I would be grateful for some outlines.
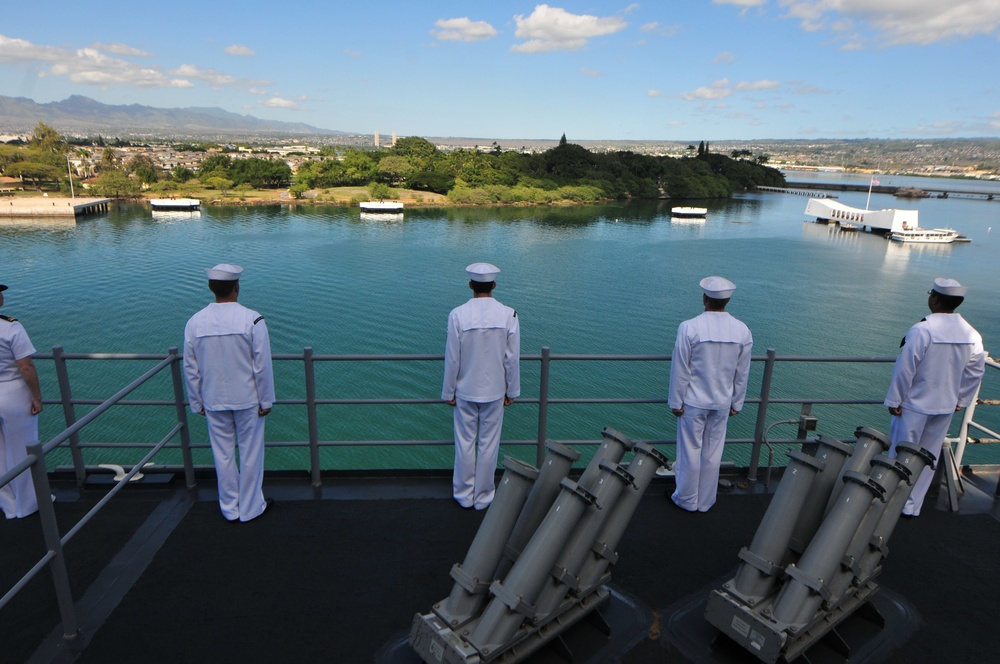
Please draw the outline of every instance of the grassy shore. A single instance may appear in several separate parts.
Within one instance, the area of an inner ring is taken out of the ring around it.
[[[287,189],[271,189],[231,190],[224,193],[213,189],[197,189],[181,192],[142,192],[141,200],[175,197],[197,198],[207,205],[317,205],[354,206],[363,201],[371,200],[367,188],[358,186],[316,189],[305,192],[301,198],[291,198]],[[405,189],[394,189],[395,199],[410,207],[436,207],[449,205],[448,198],[444,195],[428,192]]]
[[[195,186],[171,191],[144,191],[136,197],[121,200],[143,201],[147,202],[152,199],[179,198],[196,198],[206,205],[326,205],[357,207],[358,202],[372,200],[366,187],[341,187],[309,190],[300,199],[291,197],[287,189],[258,189],[222,191]],[[451,205],[446,195],[429,192],[405,189],[393,189],[396,199],[408,207],[438,207]],[[5,193],[4,198],[69,197],[68,193],[53,190],[19,189]],[[83,189],[75,191],[76,197],[94,197],[92,190]]]

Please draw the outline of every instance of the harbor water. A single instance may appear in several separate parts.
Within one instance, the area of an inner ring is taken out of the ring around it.
[[[171,346],[181,347],[185,320],[211,300],[203,269],[224,261],[244,266],[240,302],[265,314],[274,353],[301,353],[308,345],[318,354],[442,354],[448,312],[470,296],[463,267],[478,260],[500,266],[496,297],[519,312],[524,356],[549,347],[554,354],[670,354],[677,324],[701,311],[699,280],[710,273],[725,276],[739,285],[728,310],[751,326],[756,357],[773,347],[779,355],[893,357],[907,328],[926,314],[926,293],[936,276],[954,277],[970,288],[960,311],[983,335],[987,352],[1000,349],[1000,201],[872,196],[870,207],[919,209],[921,227],[953,227],[972,241],[967,244],[915,246],[818,224],[804,215],[806,196],[762,192],[695,204],[709,207],[706,221],[671,221],[669,201],[563,207],[407,209],[403,221],[370,221],[353,208],[205,206],[199,215],[154,216],[145,205],[120,205],[105,214],[73,221],[4,220],[0,224],[0,282],[10,286],[2,313],[21,319],[40,353],[61,345],[67,353],[163,353]],[[320,407],[320,440],[447,440],[451,435],[451,409],[444,404],[420,405],[341,405]],[[351,362],[322,362],[317,368],[317,394],[324,399],[439,398],[441,362]],[[562,398],[666,398],[669,362],[565,361],[553,365],[550,394]],[[548,438],[567,441],[595,439],[609,425],[636,439],[673,439],[675,422],[664,404],[610,405],[565,404],[550,407]],[[892,371],[890,364],[793,364],[778,366],[773,395],[781,398],[882,400]],[[383,446],[375,448],[324,447],[323,468],[449,467],[450,448]],[[105,399],[151,366],[149,361],[74,361],[69,365],[75,398]],[[84,442],[157,441],[169,425],[150,427],[156,409],[122,406],[83,431]],[[888,417],[883,406],[815,406],[820,433],[849,438],[859,424],[887,431]],[[307,440],[305,406],[278,406],[268,418],[268,442]],[[537,406],[521,402],[507,410],[504,440],[533,440],[537,434]],[[304,397],[302,362],[276,362],[278,400]],[[276,446],[268,452],[268,468],[308,468],[308,450]],[[51,403],[41,415],[41,438],[47,441],[65,426],[59,405]],[[730,422],[730,438],[751,438],[756,408],[752,404]],[[538,362],[523,362],[522,398],[538,397]],[[45,399],[59,399],[52,361],[38,360]],[[132,397],[163,400],[171,393],[165,376]],[[882,184],[929,187],[953,181],[882,177]],[[135,454],[87,450],[87,463],[133,459]],[[772,406],[768,421],[797,416],[799,405]],[[860,176],[788,173],[788,179],[855,180]],[[866,193],[838,193],[840,202],[864,209]],[[193,442],[207,441],[203,419],[191,416]],[[754,362],[748,397],[758,395],[762,363]],[[1000,182],[957,182],[968,189],[1000,191]],[[200,449],[195,461],[211,463],[207,451]],[[169,422],[173,408],[163,408],[162,422]],[[739,463],[741,449],[726,452]]]

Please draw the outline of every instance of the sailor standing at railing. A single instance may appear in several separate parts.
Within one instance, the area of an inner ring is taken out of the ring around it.
[[[729,417],[738,414],[744,405],[750,366],[753,338],[748,326],[724,310],[737,286],[721,276],[710,276],[701,280],[703,313],[679,325],[671,359],[668,404],[677,421],[677,460],[675,465],[676,489],[670,497],[677,506],[688,511],[707,512],[716,503],[721,461]]]
[[[453,497],[465,508],[486,509],[492,502],[495,491],[494,479],[505,406],[511,405],[520,394],[519,366],[520,350],[519,321],[515,310],[498,302],[492,295],[500,269],[491,264],[479,262],[466,267],[473,298],[451,311],[448,319],[442,399],[454,407],[455,461],[453,479]]]
[[[269,336],[263,316],[237,302],[240,290],[241,266],[221,264],[206,270],[210,290],[215,294],[215,301],[194,315],[186,324],[183,362],[189,402],[193,412],[206,416],[210,441],[217,472],[220,508],[227,521],[249,521],[261,515],[272,501],[263,496],[265,416],[271,411],[275,397]],[[237,447],[239,451],[239,467],[236,460]]]
[[[36,352],[23,326],[14,318],[0,315],[0,476],[26,458],[26,445],[38,441],[38,415],[43,409],[39,379],[31,357]],[[38,508],[36,495],[30,473],[25,470],[9,484],[0,488],[0,505],[7,519],[20,518],[33,514]],[[4,302],[4,293],[9,287],[0,283],[0,307]]]
[[[890,426],[891,456],[895,457],[896,444],[903,442],[916,443],[939,459],[954,413],[972,403],[985,371],[985,355],[981,335],[955,311],[964,300],[967,289],[954,279],[937,278],[928,294],[928,304],[931,314],[912,326],[907,333],[894,366],[891,382],[884,404],[892,418]],[[913,488],[902,513],[907,516],[918,516],[934,474],[930,467],[925,467]]]

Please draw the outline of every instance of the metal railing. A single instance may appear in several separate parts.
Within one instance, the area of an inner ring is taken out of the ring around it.
[[[170,348],[167,354],[124,354],[66,353],[57,345],[50,354],[36,354],[36,360],[53,360],[61,398],[43,403],[61,405],[67,428],[43,445],[35,441],[27,447],[27,458],[0,477],[0,488],[23,472],[31,472],[39,502],[40,521],[47,552],[0,600],[1,609],[47,565],[51,566],[65,639],[75,639],[78,627],[62,548],[161,450],[180,448],[186,486],[195,487],[195,469],[191,448],[209,446],[191,444],[180,355],[177,348]],[[65,536],[59,533],[44,460],[48,454],[68,443],[77,484],[83,486],[88,468],[83,460],[84,447],[151,448]],[[318,411],[320,406],[357,405],[441,405],[440,398],[340,399],[317,396],[315,365],[322,362],[419,361],[443,362],[444,355],[318,355],[308,346],[299,354],[274,354],[274,362],[303,362],[305,398],[276,400],[275,404],[305,405],[309,440],[277,444],[310,448],[310,481],[315,486],[321,486],[320,447],[328,445],[452,445],[452,440],[320,441]],[[813,405],[881,405],[882,400],[862,399],[775,398],[772,394],[775,367],[780,363],[892,363],[895,357],[834,357],[778,356],[774,349],[768,349],[765,356],[754,356],[751,362],[764,364],[757,398],[748,397],[745,403],[758,405],[753,439],[727,439],[727,443],[752,444],[746,479],[756,482],[763,447],[770,447],[767,437],[769,409],[778,404],[798,404],[806,416]],[[670,362],[670,355],[608,355],[554,354],[545,346],[539,355],[522,355],[522,362],[539,362],[538,398],[520,398],[518,402],[538,405],[537,437],[533,440],[503,440],[504,445],[534,445],[537,463],[541,464],[548,435],[548,419],[550,408],[566,405],[611,405],[666,404],[666,397],[614,398],[585,398],[550,395],[551,365],[566,362]],[[78,432],[115,406],[173,406],[177,419],[157,443],[90,444],[81,442]],[[74,398],[67,365],[68,361],[124,361],[154,361],[154,365],[112,396],[102,400]],[[170,370],[171,398],[152,400],[126,400],[127,396],[165,370]],[[1000,435],[974,420],[975,403],[963,413],[954,459],[960,464],[972,428],[997,440]],[[77,420],[76,409],[80,405],[96,406]],[[775,442],[795,442],[804,439],[806,431],[800,427],[798,438]],[[652,444],[674,444],[674,440],[647,440]],[[1000,364],[987,360],[988,370],[1000,369]],[[598,440],[577,442],[600,444]],[[985,399],[980,403],[996,403]]]

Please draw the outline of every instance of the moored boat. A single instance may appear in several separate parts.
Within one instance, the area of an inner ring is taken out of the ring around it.
[[[394,201],[366,201],[359,204],[361,212],[382,213],[402,213],[404,206],[402,202]]]
[[[925,229],[917,227],[911,227],[905,226],[900,230],[895,230],[891,232],[889,237],[893,241],[907,243],[913,243],[946,244],[955,242],[960,235],[953,229],[945,228]]]
[[[707,215],[707,208],[699,207],[673,207],[671,210],[671,217],[679,219],[704,219]]]
[[[200,200],[187,198],[179,198],[177,199],[154,199],[150,200],[150,205],[154,211],[191,211],[200,209]]]

